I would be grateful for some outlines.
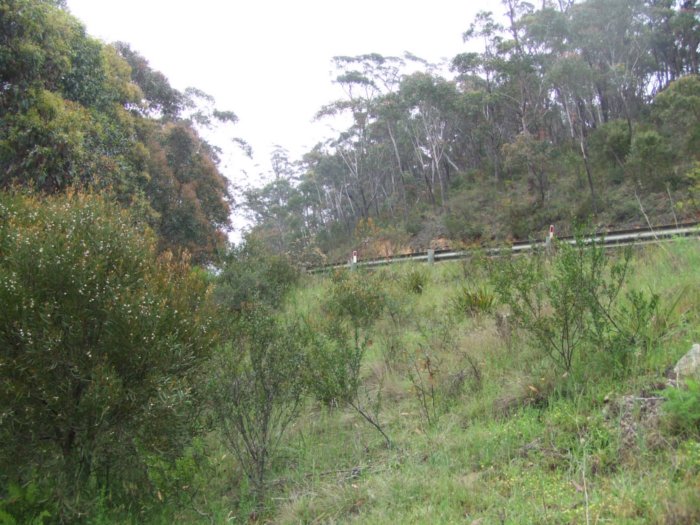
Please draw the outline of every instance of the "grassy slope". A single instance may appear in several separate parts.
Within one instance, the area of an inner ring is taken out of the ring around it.
[[[447,263],[432,267],[404,266],[381,270],[380,280],[392,299],[389,312],[375,323],[365,369],[365,381],[372,398],[381,389],[381,420],[397,447],[388,450],[379,434],[352,412],[311,404],[289,434],[274,472],[268,519],[276,523],[565,523],[700,523],[700,443],[674,437],[639,413],[632,413],[634,433],[624,432],[616,402],[624,394],[649,395],[663,372],[700,337],[700,245],[692,240],[645,249],[637,254],[630,287],[655,290],[662,298],[659,328],[668,327],[653,350],[635,360],[635,370],[623,381],[614,381],[586,365],[577,377],[564,377],[519,334],[499,335],[492,315],[472,317],[456,312],[452,299],[461,285],[484,283],[485,273],[479,264]],[[290,314],[317,315],[329,282],[311,277],[289,302]],[[408,292],[406,284],[416,272],[428,279],[422,294]],[[421,405],[415,385],[421,377],[427,402]]]

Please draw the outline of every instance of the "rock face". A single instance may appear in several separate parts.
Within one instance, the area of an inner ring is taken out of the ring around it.
[[[676,384],[681,383],[686,379],[690,378],[691,379],[700,380],[700,344],[694,344],[688,352],[676,364],[671,373],[671,380],[676,382]]]

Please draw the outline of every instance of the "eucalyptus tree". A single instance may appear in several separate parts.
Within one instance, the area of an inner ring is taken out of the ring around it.
[[[481,133],[485,138],[484,146],[495,181],[499,182],[502,176],[500,149],[508,134],[505,116],[504,98],[500,92],[498,73],[501,63],[499,48],[504,39],[502,25],[496,22],[491,12],[483,11],[476,14],[475,19],[462,37],[465,42],[479,40],[484,49],[481,53],[469,52],[460,54],[453,58],[451,67],[457,74],[457,78],[466,96],[464,100],[470,106],[476,106],[483,117]],[[472,116],[482,120],[475,112],[471,111]]]
[[[399,92],[405,113],[403,124],[406,128],[411,139],[416,164],[422,173],[428,195],[432,204],[436,204],[436,187],[439,192],[439,202],[442,206],[446,200],[451,170],[460,171],[452,156],[451,149],[455,147],[454,140],[456,132],[459,94],[454,83],[428,73],[418,72],[403,78]]]
[[[651,52],[654,62],[654,70],[655,80],[652,91],[657,92],[665,88],[671,82],[686,74],[698,74],[698,47],[700,43],[700,18],[698,14],[700,7],[697,0],[645,0],[645,13],[651,33]]]
[[[700,78],[696,75],[688,75],[673,82],[663,91],[656,96],[650,109],[653,126],[645,126],[637,131],[631,141],[629,154],[625,167],[628,177],[636,182],[638,188],[647,191],[666,191],[688,183],[687,176],[694,177],[700,160],[700,96]]]
[[[591,203],[594,213],[598,211],[598,199],[589,158],[587,137],[590,129],[596,126],[595,108],[593,101],[595,94],[592,79],[594,75],[588,63],[577,55],[569,55],[563,57],[551,65],[548,76],[568,122],[572,138],[577,144],[585,170],[591,197]]]
[[[265,239],[275,252],[290,254],[293,250],[294,243],[308,240],[310,232],[306,222],[306,214],[304,197],[297,188],[294,180],[287,178],[279,178],[270,182],[261,188],[247,190],[244,194],[246,208],[250,211],[256,225],[255,231],[259,237]]]
[[[171,86],[167,78],[161,72],[153,70],[146,59],[136,51],[131,48],[130,44],[123,42],[117,42],[113,45],[121,57],[127,62],[130,67],[132,81],[140,88],[143,97],[138,107],[141,113],[147,116],[154,116],[172,120],[177,117],[183,109],[185,105],[184,95]]]
[[[528,45],[533,41],[526,38],[527,25],[529,17],[534,13],[534,6],[528,2],[517,0],[503,0],[508,22],[507,32],[510,38],[502,41],[498,47],[499,53],[502,57],[500,75],[502,84],[501,88],[513,105],[512,113],[518,116],[519,122],[519,133],[533,133],[537,135],[544,135],[544,115],[547,105],[547,91],[542,72],[545,64],[537,46]]]
[[[630,184],[634,164],[651,180],[650,168],[658,170],[659,178],[644,191],[655,191],[675,179],[670,172],[686,173],[693,164],[695,139],[691,98],[674,85],[674,80],[697,70],[697,44],[700,33],[695,0],[546,0],[530,3],[523,0],[501,0],[502,18],[481,11],[462,37],[481,49],[459,54],[450,62],[454,78],[442,77],[433,66],[407,53],[402,59],[374,54],[334,58],[338,82],[346,96],[320,110],[317,117],[332,117],[342,124],[336,135],[305,156],[297,189],[306,237],[324,238],[324,246],[351,239],[358,221],[372,217],[380,225],[414,218],[433,206],[432,214],[443,219],[458,208],[471,207],[474,200],[499,199],[504,208],[497,233],[513,234],[512,196],[526,178],[533,198],[522,210],[528,213],[557,197],[560,183],[586,186],[590,195],[574,213],[605,212],[601,197],[607,184]],[[677,119],[688,133],[675,133],[665,118]],[[562,214],[560,203],[553,202],[552,214]],[[684,152],[689,162],[682,162],[673,149]],[[457,227],[470,227],[464,220],[450,221]],[[286,162],[281,155],[276,166],[283,171]],[[478,213],[463,215],[478,222]],[[661,103],[649,109],[655,95]],[[677,111],[687,104],[689,109],[684,115]],[[668,97],[656,96],[670,88]]]
[[[516,172],[525,173],[528,178],[528,185],[536,189],[538,204],[544,206],[550,184],[550,173],[552,169],[551,157],[552,153],[551,142],[544,140],[540,140],[526,132],[518,135],[513,142],[504,145],[503,150],[506,168]]]
[[[644,12],[643,0],[589,0],[572,6],[570,13],[572,42],[579,55],[586,61],[593,72],[598,105],[595,114],[598,123],[617,118],[626,118],[631,129],[631,120],[637,117],[645,101],[646,91],[652,70],[647,19]]]
[[[677,44],[680,50],[680,57],[682,61],[682,72],[692,74],[700,74],[700,60],[699,56],[700,40],[700,6],[698,0],[681,0],[680,4],[673,21],[673,27]]]
[[[343,190],[349,202],[352,214],[356,218],[368,218],[372,210],[377,214],[379,210],[379,199],[382,193],[382,181],[378,175],[386,159],[385,151],[372,136],[373,126],[377,119],[377,106],[383,95],[396,89],[400,78],[403,60],[396,57],[387,57],[377,54],[368,54],[354,57],[339,56],[332,59],[338,73],[336,81],[344,90],[346,97],[322,108],[318,113],[317,118],[345,115],[351,118],[350,126],[333,141],[332,146],[334,151],[342,160],[345,167]]]

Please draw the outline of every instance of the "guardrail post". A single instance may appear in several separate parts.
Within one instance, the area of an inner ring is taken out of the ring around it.
[[[433,265],[435,261],[435,251],[434,249],[431,249],[427,250],[427,260],[430,265]]]

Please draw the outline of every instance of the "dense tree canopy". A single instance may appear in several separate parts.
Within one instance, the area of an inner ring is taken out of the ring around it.
[[[164,75],[151,69],[146,59],[123,43],[107,45],[86,35],[83,25],[55,2],[44,0],[11,0],[0,4],[0,185],[4,188],[19,184],[49,194],[61,192],[74,185],[89,186],[113,192],[123,204],[138,206],[160,236],[162,248],[189,250],[198,262],[211,260],[228,229],[231,200],[227,182],[218,169],[216,151],[201,138],[196,129],[213,121],[235,122],[234,113],[214,109],[212,98],[194,88],[182,93],[172,87]]]

